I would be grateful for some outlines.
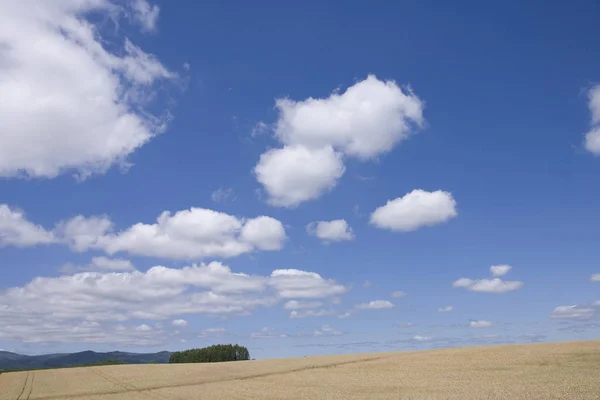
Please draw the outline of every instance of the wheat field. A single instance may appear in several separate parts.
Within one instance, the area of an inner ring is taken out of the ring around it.
[[[178,399],[460,399],[600,399],[600,341],[456,348],[428,351],[311,357],[211,364],[125,365],[47,370],[7,373],[0,375],[0,400],[71,399],[101,400]]]

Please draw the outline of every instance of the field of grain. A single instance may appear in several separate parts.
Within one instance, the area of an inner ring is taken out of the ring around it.
[[[89,400],[162,399],[448,399],[600,399],[600,341],[456,348],[443,350],[314,357],[212,364],[139,365],[123,365],[7,373],[0,375],[0,400],[85,399]]]

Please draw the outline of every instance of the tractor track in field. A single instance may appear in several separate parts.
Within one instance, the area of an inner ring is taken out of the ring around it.
[[[202,382],[194,382],[179,384],[170,384],[140,388],[109,375],[99,369],[100,367],[89,368],[94,374],[118,387],[123,390],[115,390],[93,391],[75,395],[62,395],[40,396],[36,397],[37,400],[74,399],[86,396],[119,394],[128,393],[142,393],[146,396],[158,400],[165,400],[166,398],[151,392],[159,389],[182,388],[208,385],[210,384],[227,382],[242,381],[259,378],[284,375],[310,370],[327,369],[342,366],[380,360],[390,356],[382,356],[357,360],[343,361],[320,365],[309,365],[294,369],[241,376],[237,376],[225,378],[210,380]]]
[[[20,393],[17,397],[16,400],[29,400],[30,397],[32,392],[35,379],[35,372],[31,371],[28,371],[26,377],[23,387]]]

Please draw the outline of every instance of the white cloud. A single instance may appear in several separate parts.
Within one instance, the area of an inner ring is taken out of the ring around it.
[[[0,246],[5,245],[11,245],[21,247],[43,244],[55,243],[56,239],[53,234],[42,227],[29,222],[25,217],[23,212],[13,209],[4,204],[0,204]]]
[[[170,319],[175,326],[183,324],[175,321],[183,316],[197,314],[220,316],[249,315],[254,309],[274,306],[290,292],[316,297],[327,297],[340,290],[335,282],[318,277],[306,278],[312,274],[304,271],[288,275],[283,285],[277,272],[272,276],[255,276],[233,272],[219,261],[177,269],[157,266],[146,271],[114,272],[84,272],[56,277],[38,277],[23,286],[10,288],[0,292],[0,340],[31,341],[64,341],[58,333],[63,331],[67,333],[85,323],[102,325],[103,333],[113,322],[138,321],[137,325],[149,325],[144,321],[151,320],[159,321]],[[73,341],[84,341],[94,337],[99,329],[95,329],[87,335],[77,336]],[[310,310],[306,316],[325,315],[321,312]]]
[[[45,243],[65,243],[75,250],[80,252],[92,249],[102,250],[111,255],[120,252],[137,255],[189,260],[210,257],[233,257],[254,251],[273,251],[281,249],[287,237],[282,223],[274,218],[263,216],[250,219],[244,219],[208,209],[194,208],[173,213],[166,211],[159,216],[154,224],[138,223],[120,232],[115,232],[113,223],[105,216],[77,216],[65,221],[57,223],[54,229],[49,231],[26,220],[23,214],[12,210],[5,205],[0,205],[0,245],[13,245],[28,246]]]
[[[585,148],[596,155],[600,155],[600,128],[595,128],[587,132],[585,136]]]
[[[444,313],[453,311],[453,306],[447,306],[439,308],[438,307],[438,312]]]
[[[596,155],[600,155],[600,85],[598,85],[589,90],[589,101],[588,105],[590,110],[592,127],[590,131],[585,134],[585,142],[584,144],[586,149]]]
[[[593,274],[591,277],[591,281],[594,282],[600,282],[600,273],[598,274]]]
[[[315,199],[333,188],[344,173],[345,169],[341,153],[334,151],[330,146],[319,149],[312,149],[302,146],[286,146],[280,149],[272,149],[261,155],[259,161],[254,170],[257,179],[263,186],[269,196],[268,201],[271,205],[281,207],[294,207],[303,202]]]
[[[339,320],[340,319],[344,319],[348,318],[352,316],[352,313],[349,311],[345,311],[347,312],[344,312],[338,315]]]
[[[211,196],[212,201],[218,203],[223,203],[228,201],[234,201],[238,198],[235,195],[234,190],[231,188],[226,188],[220,187],[212,193]]]
[[[320,330],[315,330],[313,334],[315,337],[336,336],[340,336],[344,334],[343,332],[336,330],[330,326],[328,325],[323,325]]]
[[[376,309],[385,309],[394,307],[393,303],[390,302],[386,300],[375,300],[366,303],[362,303],[355,306],[356,308],[361,310]]]
[[[431,341],[433,338],[430,336],[426,336],[416,335],[412,337],[413,340],[421,342],[426,341]]]
[[[512,269],[512,267],[508,265],[498,265],[496,266],[492,266],[490,267],[490,271],[493,277],[499,277],[503,276],[507,273]]]
[[[367,280],[363,283],[362,287],[363,285],[363,288],[370,288],[372,286],[372,282],[368,280]]]
[[[402,322],[397,324],[397,327],[402,328],[409,328],[413,326],[413,323],[411,322]]]
[[[401,290],[392,292],[391,297],[394,298],[399,298],[403,297],[407,295],[404,291],[399,291]]]
[[[328,316],[333,314],[333,310],[328,310],[323,309],[319,310],[312,310],[300,311],[294,310],[290,312],[289,317],[290,318],[300,318],[315,317],[319,317]]]
[[[413,231],[423,227],[431,226],[445,222],[457,216],[456,203],[451,194],[443,191],[427,192],[423,190],[417,189],[401,197],[387,201],[386,205],[378,208],[371,214],[370,223],[380,228],[395,231],[400,231],[404,232]]]
[[[473,320],[475,321],[470,321],[469,326],[475,328],[485,328],[492,327],[493,325],[493,323],[489,321],[483,320]]]
[[[584,307],[580,307],[576,305],[572,305],[570,306],[559,306],[555,308],[551,315],[551,318],[560,319],[588,319],[595,315],[595,310],[592,308]]]
[[[311,308],[315,308],[319,307],[323,305],[323,303],[318,301],[304,301],[290,300],[285,303],[283,307],[288,310],[295,310]]]
[[[355,236],[352,229],[344,219],[339,219],[339,220],[311,222],[311,223],[307,225],[306,229],[308,233],[320,239],[324,242],[331,242],[348,241],[353,240]]]
[[[284,148],[263,153],[255,171],[258,181],[264,186],[269,196],[269,203],[275,206],[291,207],[315,198],[332,189],[344,171],[342,155],[365,160],[374,158],[389,151],[411,133],[411,124],[422,125],[423,103],[409,90],[404,92],[394,81],[382,81],[371,75],[364,80],[356,83],[342,93],[334,92],[328,98],[320,99],[309,98],[303,101],[284,99],[275,100],[279,113],[278,120],[274,125],[275,135]]]
[[[411,92],[406,93],[393,81],[381,81],[371,74],[365,80],[358,82],[340,94],[335,92],[325,99],[308,98],[304,101],[295,101],[288,99],[278,99],[275,104],[279,112],[279,118],[276,124],[276,135],[283,144],[290,145],[298,144],[313,147],[333,146],[346,154],[364,159],[373,157],[389,151],[400,141],[406,138],[410,133],[410,123],[423,124],[422,112],[423,106],[420,100]]]
[[[156,25],[160,10],[157,5],[151,5],[145,0],[134,0],[131,6],[134,13],[135,19],[141,24],[143,28],[149,31],[153,31],[156,29]]]
[[[73,172],[80,177],[107,171],[113,165],[128,166],[127,157],[166,128],[167,119],[155,117],[143,109],[154,94],[157,81],[176,78],[155,56],[143,51],[128,40],[113,42],[114,51],[105,47],[100,26],[93,24],[99,14],[116,18],[121,14],[129,15],[146,29],[154,27],[159,9],[143,0],[96,0],[92,1],[70,0],[53,1],[31,0],[0,3],[0,65],[0,143],[0,177],[21,177],[52,178],[62,173]],[[86,18],[93,13],[95,18]]]
[[[464,288],[471,291],[477,292],[500,293],[504,293],[517,290],[523,286],[523,282],[517,281],[504,281],[498,278],[476,280],[465,278],[460,278],[453,283],[453,287],[458,288]]]
[[[505,293],[518,290],[525,284],[519,281],[504,281],[496,276],[502,276],[512,269],[508,266],[493,266],[489,268],[491,273],[494,278],[490,279],[477,279],[477,280],[466,278],[461,278],[455,281],[452,286],[455,288],[464,288],[470,291],[478,292],[497,293]]]
[[[145,324],[143,324],[138,326],[134,329],[137,331],[144,332],[148,332],[153,330],[153,328]]]
[[[188,322],[184,319],[176,319],[172,321],[172,325],[175,326],[182,327],[186,327],[188,324]]]
[[[338,295],[346,292],[347,288],[339,284],[332,280],[325,280],[319,274],[295,269],[286,269],[284,270],[276,270],[272,272],[269,281],[269,285],[275,289],[279,294],[281,298],[321,298]]]

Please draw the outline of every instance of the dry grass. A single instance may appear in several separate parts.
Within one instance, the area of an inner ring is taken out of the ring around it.
[[[430,351],[315,357],[214,364],[192,364],[94,367],[0,374],[0,400],[85,399],[103,400],[148,399],[380,399],[600,399],[600,341],[583,342],[460,348]]]

